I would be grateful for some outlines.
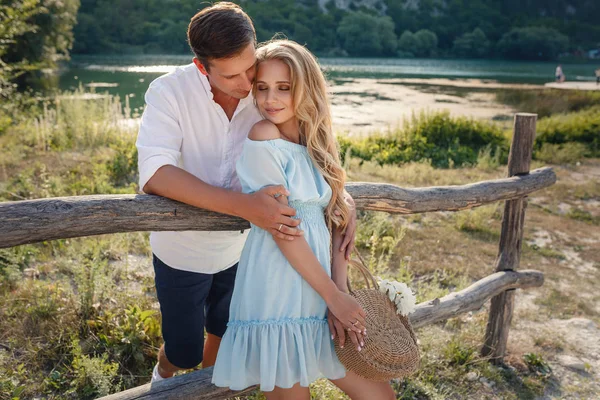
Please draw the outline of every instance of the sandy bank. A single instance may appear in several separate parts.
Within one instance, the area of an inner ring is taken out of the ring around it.
[[[592,91],[593,90],[600,90],[600,85],[593,81],[585,82],[566,81],[561,83],[557,82],[550,82],[543,85],[546,87],[558,89],[571,89]]]
[[[356,135],[377,130],[384,130],[397,125],[414,113],[448,110],[453,116],[465,116],[480,119],[511,119],[514,111],[512,108],[496,102],[493,89],[505,88],[509,85],[473,80],[454,81],[446,79],[398,79],[390,80],[355,79],[351,80],[332,82],[332,112],[335,131],[345,131],[352,135]],[[483,91],[453,90],[453,88],[475,88],[489,88],[490,92]],[[539,89],[543,86],[528,85]]]

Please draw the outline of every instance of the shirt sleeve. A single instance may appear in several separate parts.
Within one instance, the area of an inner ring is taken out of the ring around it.
[[[181,147],[183,136],[178,119],[178,114],[175,100],[172,95],[159,84],[154,82],[149,88],[145,96],[146,107],[142,116],[136,144],[138,152],[139,187],[142,191],[146,184],[159,168],[165,165],[179,166],[181,158]]]
[[[242,153],[236,165],[236,170],[244,193],[253,193],[267,186],[278,185],[282,185],[289,190],[286,174],[286,159],[280,149],[274,145],[271,141],[260,141],[246,140]]]

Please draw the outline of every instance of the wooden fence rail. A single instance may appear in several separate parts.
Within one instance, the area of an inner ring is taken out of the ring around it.
[[[497,260],[494,267],[497,272],[482,279],[461,291],[419,304],[410,318],[415,328],[441,321],[481,307],[487,300],[492,299],[482,354],[496,362],[502,361],[505,353],[514,302],[514,289],[541,286],[544,280],[542,272],[529,270],[517,271],[519,266],[527,195],[556,183],[556,177],[551,168],[542,168],[529,172],[535,134],[536,114],[516,114],[514,132],[509,158],[507,178],[480,182],[467,185],[408,189],[388,184],[348,183],[347,190],[354,198],[359,209],[405,214],[439,211],[459,211],[499,201],[506,201],[503,217]],[[144,195],[121,195],[117,196],[89,196],[58,198],[0,203],[0,248],[55,239],[133,231],[238,230],[249,228],[248,223],[241,219],[199,209],[161,197]],[[106,397],[111,400],[140,399],[224,399],[253,390],[253,388],[237,393],[211,385],[212,367],[149,385],[145,385]]]
[[[248,222],[242,219],[200,209],[162,197],[147,195],[95,195],[31,200],[0,203],[0,248],[42,241],[93,235],[137,231],[173,231],[192,230],[231,231],[249,228]],[[517,199],[554,184],[556,180],[554,171],[547,167],[534,170],[530,174],[457,186],[417,188],[403,188],[389,184],[363,183],[347,183],[347,191],[353,196],[358,209],[407,214],[441,211],[457,211],[505,200]]]

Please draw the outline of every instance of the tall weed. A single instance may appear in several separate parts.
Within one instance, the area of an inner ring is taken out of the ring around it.
[[[132,134],[127,124],[127,120],[131,117],[128,108],[122,106],[118,96],[102,95],[86,91],[81,87],[72,92],[65,92],[49,101],[43,102],[41,114],[34,119],[29,129],[32,135],[29,139],[35,148],[44,151],[52,150],[56,151],[75,150],[105,146]]]

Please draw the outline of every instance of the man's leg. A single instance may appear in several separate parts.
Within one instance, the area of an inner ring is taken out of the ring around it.
[[[226,330],[229,317],[229,311],[238,265],[235,265],[214,275],[210,291],[206,303],[206,324],[207,338],[204,350],[204,360],[202,364],[203,368],[209,367],[215,364],[218,351],[222,337]]]
[[[164,348],[164,343],[160,348],[158,354],[158,362],[157,367],[160,377],[165,378],[169,378],[173,376],[175,372],[181,369],[170,363],[166,356]]]
[[[221,342],[221,337],[208,333],[205,340],[204,351],[204,355],[202,363],[202,367],[205,368],[212,366],[215,364],[219,347]]]
[[[202,362],[204,341],[205,304],[211,288],[213,275],[178,270],[168,266],[157,257],[153,256],[156,288],[162,316],[162,332],[164,343],[159,352],[157,369],[160,376],[164,378],[171,377],[177,370],[193,368]]]

